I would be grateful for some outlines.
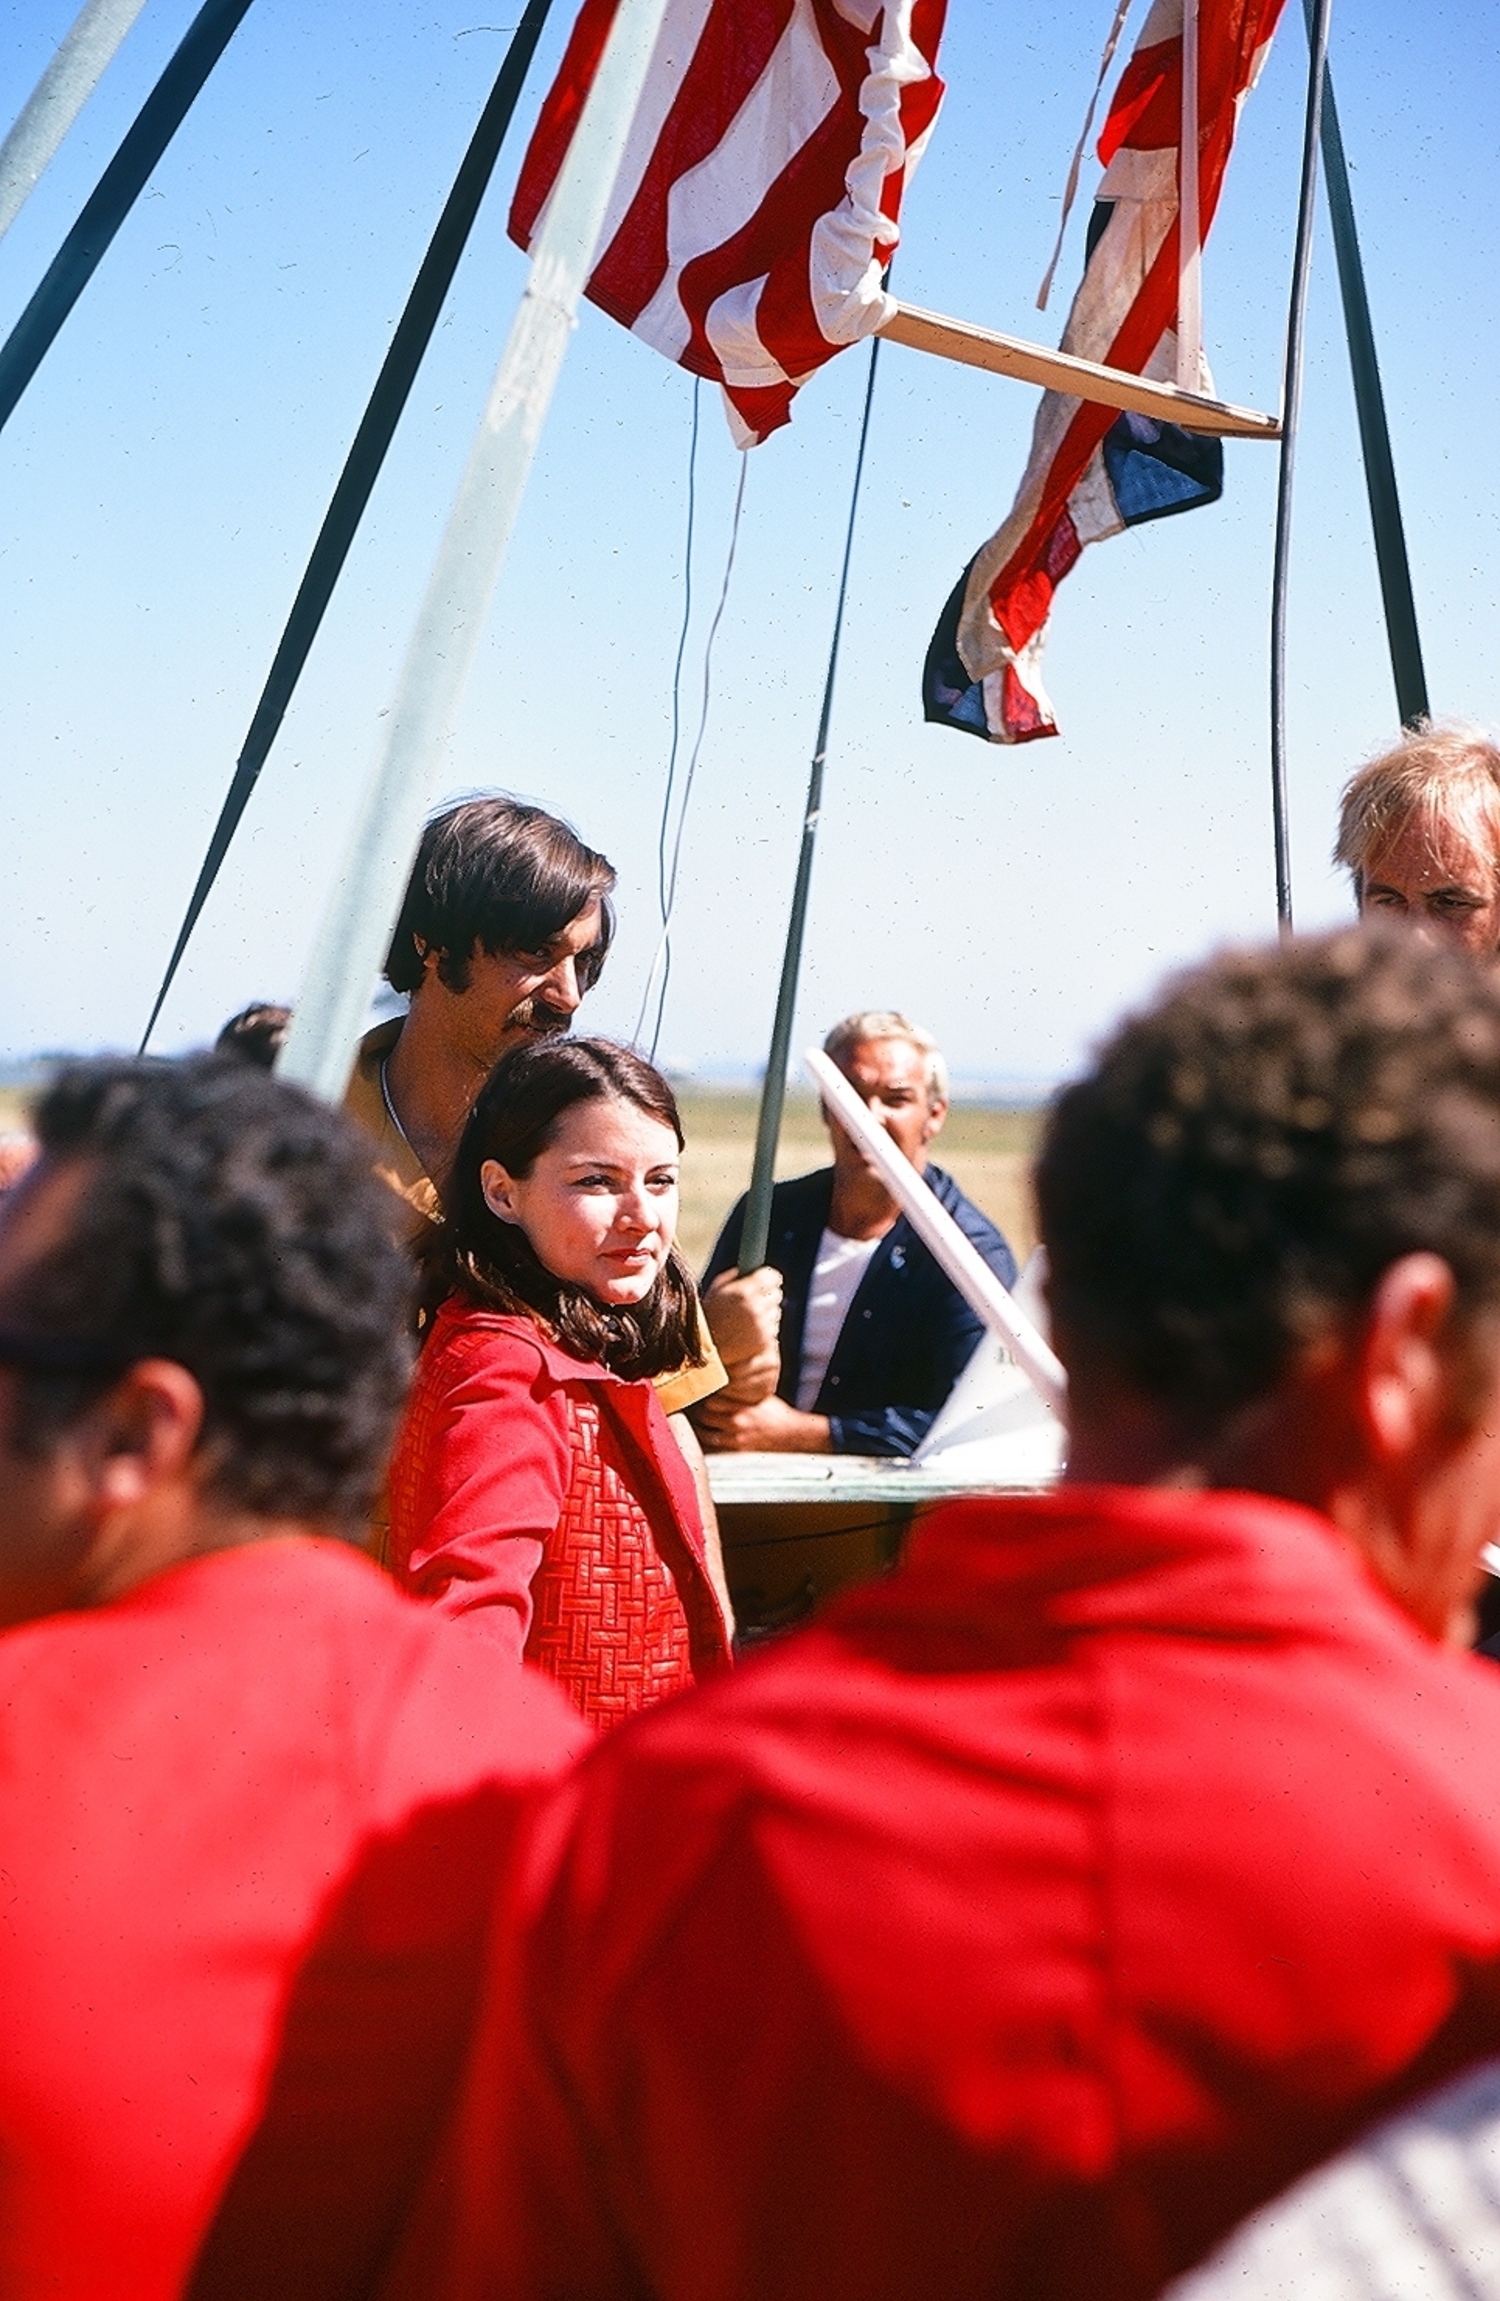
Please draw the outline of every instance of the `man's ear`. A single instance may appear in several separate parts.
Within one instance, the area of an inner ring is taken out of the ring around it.
[[[138,1506],[157,1489],[187,1475],[202,1434],[206,1403],[196,1379],[182,1366],[166,1359],[147,1359],[137,1362],[74,1426],[74,1457],[88,1481],[93,1510],[98,1515]]]
[[[1451,1418],[1452,1372],[1443,1344],[1456,1291],[1452,1268],[1439,1256],[1424,1252],[1403,1256],[1383,1273],[1370,1305],[1357,1355],[1355,1412],[1374,1462],[1395,1469],[1415,1459]]]
[[[481,1189],[486,1204],[491,1212],[501,1221],[519,1225],[519,1215],[516,1208],[515,1182],[508,1171],[498,1160],[488,1159],[481,1163],[480,1172]]]
[[[948,1101],[941,1098],[929,1103],[927,1122],[924,1133],[924,1142],[930,1142],[937,1136],[945,1122],[949,1109]]]

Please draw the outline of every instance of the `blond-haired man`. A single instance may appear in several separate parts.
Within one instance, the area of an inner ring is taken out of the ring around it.
[[[832,1165],[775,1186],[766,1268],[736,1277],[745,1203],[742,1199],[724,1226],[705,1273],[704,1312],[730,1375],[729,1387],[694,1409],[707,1448],[909,1456],[926,1434],[979,1340],[981,1322],[924,1247],[869,1160],[831,1120]],[[1014,1283],[1015,1260],[1001,1232],[927,1156],[949,1109],[946,1065],[932,1035],[892,1010],[848,1016],[828,1033],[824,1049],[1004,1283]]]
[[[1429,937],[1455,941],[1482,959],[1500,954],[1500,747],[1475,724],[1454,720],[1422,723],[1353,775],[1342,796],[1335,861],[1350,870],[1360,915],[1393,918]]]

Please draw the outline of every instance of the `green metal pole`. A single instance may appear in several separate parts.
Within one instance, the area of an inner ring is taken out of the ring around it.
[[[1429,701],[1393,456],[1344,147],[1330,73],[1325,71],[1321,125],[1324,171],[1389,648],[1400,718],[1406,727],[1429,715]],[[1310,30],[1315,0],[1303,0]]]
[[[1271,750],[1273,829],[1278,923],[1282,935],[1289,935],[1293,928],[1286,762],[1286,640],[1294,464],[1300,409],[1306,307],[1313,240],[1314,208],[1331,0],[1314,0],[1308,35],[1311,49],[1291,289],[1285,347],[1281,408],[1282,423],[1271,603]]]
[[[783,1112],[808,900],[821,806],[825,765],[858,501],[869,430],[880,343],[878,335],[872,344],[836,611],[816,743],[810,770],[797,869],[770,1046],[761,1098],[751,1180],[743,1223],[738,1267],[742,1275],[763,1266],[767,1256],[775,1160]]]

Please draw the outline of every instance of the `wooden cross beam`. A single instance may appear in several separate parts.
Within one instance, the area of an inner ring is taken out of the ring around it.
[[[1277,440],[1281,435],[1280,419],[1192,393],[1170,383],[1155,381],[900,303],[895,316],[878,332],[890,341],[1080,398],[1170,422],[1195,432],[1238,438]]]

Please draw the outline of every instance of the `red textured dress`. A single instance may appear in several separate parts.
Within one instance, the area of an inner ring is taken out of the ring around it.
[[[402,1585],[486,1631],[511,1662],[529,1661],[553,1677],[592,1724],[608,1727],[729,1662],[729,1632],[708,1572],[700,1513],[692,1480],[648,1381],[624,1382],[600,1364],[574,1359],[529,1318],[488,1312],[453,1296],[440,1308],[422,1354],[390,1471],[390,1563]]]

